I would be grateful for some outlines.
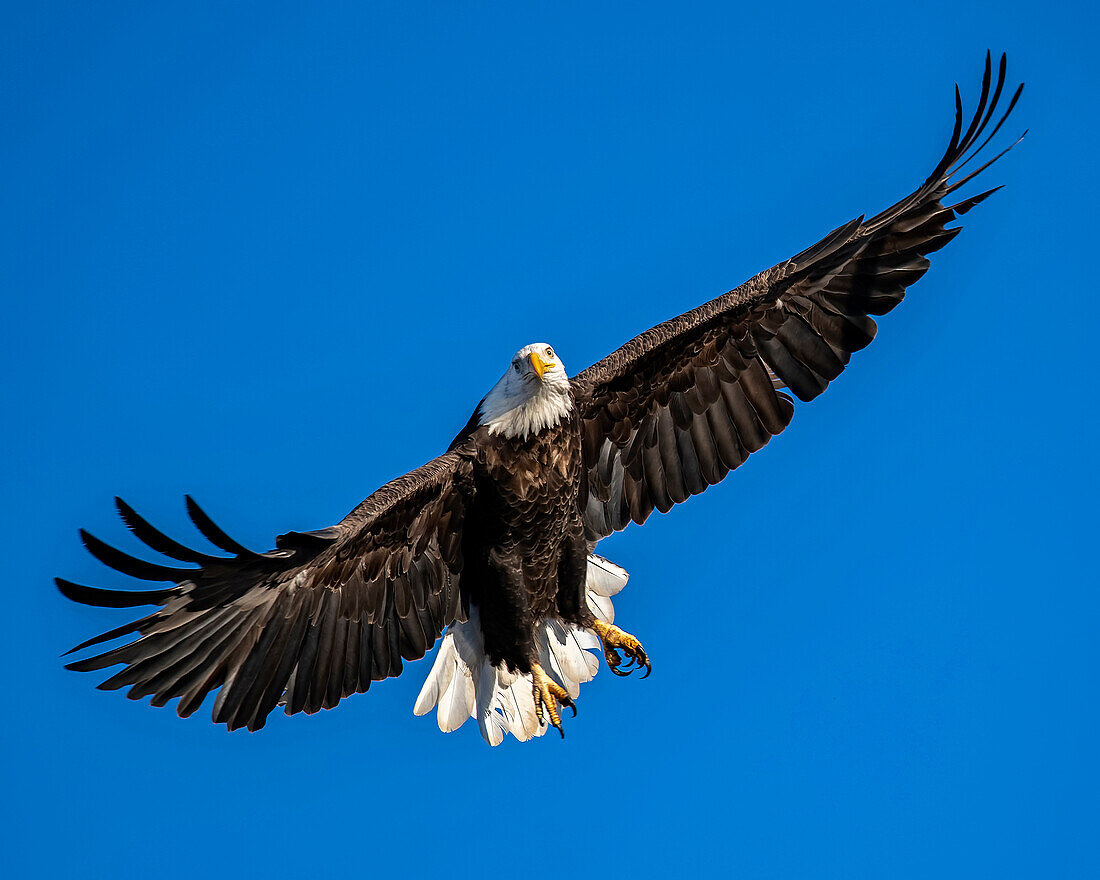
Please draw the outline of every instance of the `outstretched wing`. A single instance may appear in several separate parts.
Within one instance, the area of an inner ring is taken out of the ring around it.
[[[870,344],[878,328],[871,315],[884,315],[901,302],[907,287],[922,276],[930,264],[926,256],[947,244],[960,230],[946,225],[990,195],[994,189],[945,207],[942,201],[1007,151],[1003,151],[959,181],[951,178],[982,150],[1003,124],[1023,90],[1019,86],[988,136],[982,140],[1005,86],[1006,60],[1002,55],[995,87],[988,53],[980,101],[965,133],[961,97],[956,86],[956,124],[946,152],[926,181],[913,193],[871,219],[861,217],[841,226],[809,249],[698,308],[646,331],[576,377],[573,385],[583,419],[589,486],[586,523],[590,541],[645,520],[655,508],[662,512],[713,485],[787,426],[794,410],[791,398],[777,389],[785,387],[804,402],[815,398],[841,373],[852,353]]]
[[[422,658],[450,622],[465,618],[459,587],[463,517],[471,494],[469,460],[459,450],[448,453],[380,488],[335,526],[320,531],[282,534],[271,552],[254,553],[230,538],[188,496],[187,505],[193,523],[211,543],[234,556],[222,557],[193,550],[158,531],[120,499],[115,499],[121,516],[133,533],[153,550],[195,567],[175,567],[136,559],[81,531],[85,545],[98,560],[125,574],[151,581],[172,581],[175,586],[147,591],[115,591],[56,580],[63,595],[86,604],[117,608],[157,603],[162,609],[81,644],[74,651],[136,633],[136,640],[66,667],[85,672],[123,663],[125,667],[99,686],[105,690],[129,686],[130,699],[152,695],[152,705],[162,706],[178,696],[178,715],[191,715],[213,689],[221,688],[214,703],[213,720],[233,728],[260,729],[275,706],[284,703],[287,714],[333,707],[344,697],[367,690],[371,682],[400,674],[403,660]]]

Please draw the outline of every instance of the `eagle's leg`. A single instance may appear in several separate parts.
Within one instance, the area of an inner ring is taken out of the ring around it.
[[[573,711],[573,716],[576,717],[576,707],[568,692],[551,679],[545,672],[541,666],[537,664],[532,664],[531,670],[533,685],[533,692],[536,714],[541,724],[547,715],[549,723],[556,728],[564,739],[564,735],[559,706],[569,706]]]
[[[645,672],[642,678],[648,677],[651,670],[651,664],[643,647],[637,638],[615,626],[596,619],[591,626],[603,643],[605,659],[611,672],[620,676],[626,676],[644,666]],[[619,656],[618,651],[629,661],[625,668],[620,668],[623,661]]]

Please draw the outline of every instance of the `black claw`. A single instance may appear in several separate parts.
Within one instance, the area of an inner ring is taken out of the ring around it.
[[[556,725],[556,726],[559,731],[559,733],[562,740],[565,736],[563,727],[560,725]]]
[[[651,666],[648,662],[644,665],[646,670],[644,674],[641,678],[643,680],[648,677],[651,672]]]

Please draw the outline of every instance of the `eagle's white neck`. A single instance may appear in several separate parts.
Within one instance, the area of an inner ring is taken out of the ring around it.
[[[527,438],[544,430],[558,425],[572,410],[573,405],[569,382],[564,371],[547,371],[542,381],[525,379],[510,369],[484,398],[479,410],[479,424],[488,428],[490,434],[500,434],[508,438]]]

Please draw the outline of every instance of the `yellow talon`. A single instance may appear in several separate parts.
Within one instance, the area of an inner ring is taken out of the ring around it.
[[[533,695],[535,704],[536,716],[541,724],[544,720],[544,713],[549,716],[549,723],[557,729],[564,739],[564,734],[559,709],[559,705],[569,706],[576,717],[576,707],[567,691],[547,676],[545,672],[539,664],[532,664]]]
[[[597,620],[592,627],[603,643],[605,659],[611,672],[620,676],[626,676],[638,669],[645,667],[645,673],[642,678],[648,677],[651,671],[651,665],[646,652],[637,638],[615,626]],[[622,661],[618,655],[619,650],[632,664],[620,669]]]

